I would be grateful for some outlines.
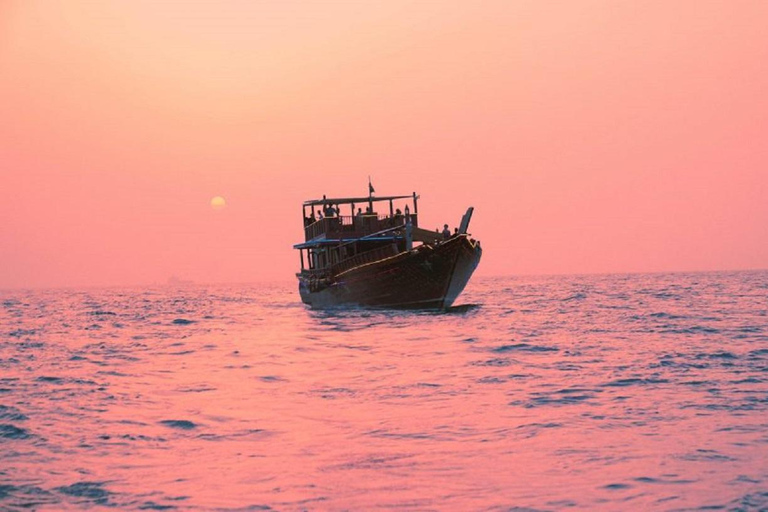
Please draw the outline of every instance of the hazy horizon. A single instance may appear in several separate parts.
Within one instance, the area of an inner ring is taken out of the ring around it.
[[[183,283],[173,283],[170,278],[165,281],[161,281],[138,283],[111,283],[84,285],[73,284],[56,286],[0,287],[0,291],[12,292],[19,291],[74,290],[101,289],[143,287],[166,287],[229,286],[258,285],[296,285],[295,275],[286,277],[249,281],[203,281],[187,280],[176,276]],[[682,275],[699,274],[722,274],[761,272],[768,272],[768,268],[745,268],[741,269],[680,270],[656,271],[622,272],[563,273],[531,274],[481,274],[473,277],[472,281],[479,279],[518,279],[570,277],[625,276],[678,274]]]

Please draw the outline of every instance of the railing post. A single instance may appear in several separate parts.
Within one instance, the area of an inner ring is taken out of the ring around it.
[[[406,250],[411,251],[413,247],[412,224],[410,215],[406,220],[405,230],[405,234]]]

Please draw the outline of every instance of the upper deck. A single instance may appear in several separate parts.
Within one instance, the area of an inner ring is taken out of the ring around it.
[[[409,216],[414,227],[418,226],[418,196],[415,192],[411,195],[399,196],[344,198],[324,198],[320,200],[306,201],[303,205],[303,213],[305,228],[305,242],[328,240],[353,239],[360,238],[405,224],[406,216]],[[328,215],[324,213],[329,207],[333,207],[343,213],[348,210],[349,215],[337,214]],[[323,218],[317,218],[316,213],[323,213]],[[375,210],[383,208],[385,212]]]

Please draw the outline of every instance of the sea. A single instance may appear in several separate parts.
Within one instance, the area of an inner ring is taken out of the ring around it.
[[[301,304],[295,283],[164,287],[70,289],[0,292],[0,510],[358,511],[363,510],[471,511],[646,510],[768,510],[768,271],[741,272],[474,278],[453,308],[445,312],[348,309],[316,311]]]

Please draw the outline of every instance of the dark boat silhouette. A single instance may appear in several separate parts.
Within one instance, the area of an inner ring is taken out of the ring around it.
[[[418,194],[374,198],[371,186],[369,197],[339,198],[326,198],[304,202],[305,242],[293,246],[301,253],[301,272],[297,273],[302,301],[314,308],[327,308],[346,305],[371,307],[427,309],[449,309],[466,285],[479,262],[482,252],[479,242],[471,238],[467,231],[473,211],[472,206],[468,209],[455,233],[440,233],[420,228],[418,224]],[[374,206],[388,206],[388,215],[376,213]],[[350,208],[350,216],[339,215],[342,206]],[[404,212],[395,207],[404,202]]]

